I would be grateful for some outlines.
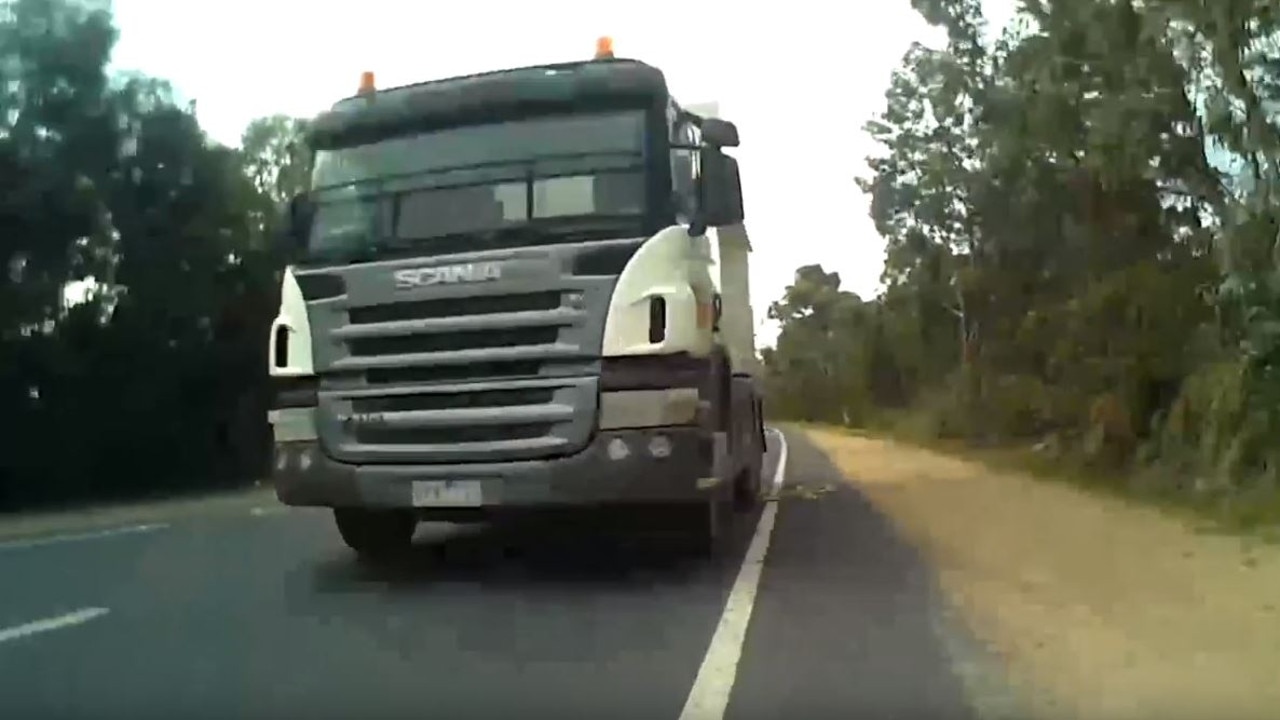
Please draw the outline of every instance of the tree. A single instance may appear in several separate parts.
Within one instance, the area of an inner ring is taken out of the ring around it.
[[[1238,485],[1279,481],[1280,455],[1262,439],[1280,434],[1280,270],[1278,266],[1280,131],[1280,11],[1246,0],[1206,4],[1189,0],[1024,2],[1010,29],[990,39],[977,0],[913,0],[918,12],[948,36],[944,48],[912,47],[891,79],[884,110],[865,127],[885,151],[869,160],[871,174],[861,181],[876,227],[886,241],[884,293],[819,333],[806,313],[781,312],[779,346],[769,355],[773,386],[795,389],[823,380],[822,408],[873,398],[871,411],[896,408],[892,395],[905,399],[932,431],[982,438],[1054,438],[1096,460],[1126,463],[1139,456],[1193,461]],[[827,275],[804,267],[779,306],[790,307],[798,285]],[[832,413],[793,403],[796,416],[830,420]],[[1213,160],[1215,153],[1234,159],[1234,171]],[[888,377],[896,378],[900,393],[883,392]],[[844,401],[830,397],[834,387],[846,387]],[[869,348],[857,363],[849,348]],[[843,358],[823,366],[812,358]]]
[[[305,171],[280,159],[276,131],[296,133],[301,123],[277,117],[254,123],[242,151],[211,143],[188,108],[178,105],[166,82],[143,76],[111,76],[106,68],[117,33],[105,6],[65,0],[14,0],[0,20],[0,248],[7,272],[0,276],[0,395],[13,431],[0,438],[0,506],[171,489],[251,477],[264,463],[266,330],[274,311],[279,260],[267,241],[276,203],[305,180]],[[79,279],[93,289],[80,304],[67,304],[67,285]]]
[[[250,123],[243,134],[241,142],[241,153],[247,175],[256,193],[258,204],[251,212],[251,220],[263,239],[262,248],[270,247],[267,242],[283,207],[291,198],[307,190],[311,167],[311,159],[305,145],[306,121],[278,114],[257,119]]]

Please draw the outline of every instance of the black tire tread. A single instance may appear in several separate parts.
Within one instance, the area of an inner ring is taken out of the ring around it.
[[[393,510],[374,510],[339,508],[334,511],[335,519],[340,535],[347,546],[357,553],[361,559],[380,560],[392,557],[410,548],[417,523],[416,519],[409,513]]]

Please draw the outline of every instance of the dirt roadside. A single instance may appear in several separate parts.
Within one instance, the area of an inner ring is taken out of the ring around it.
[[[904,444],[822,430],[805,432],[933,564],[944,592],[976,636],[997,655],[1032,717],[1043,719],[1117,720],[1205,718],[1280,719],[1280,549],[1237,538],[1200,534],[1171,516],[1080,491],[1069,486],[1002,471]]]
[[[9,515],[0,515],[0,540],[16,540],[66,534],[88,533],[140,524],[163,523],[187,518],[246,513],[257,507],[275,509],[278,505],[272,487],[267,484],[246,488],[213,492],[168,499]]]

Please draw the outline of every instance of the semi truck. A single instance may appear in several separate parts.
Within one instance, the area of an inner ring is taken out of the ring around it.
[[[726,150],[739,146],[738,129],[712,105],[695,112],[674,100],[661,69],[613,54],[611,40],[601,39],[591,60],[508,69],[384,89],[365,71],[357,92],[313,118],[306,139],[312,164],[308,190],[290,199],[278,233],[290,260],[283,273],[279,312],[270,329],[268,365],[276,391],[269,418],[274,435],[273,480],[278,500],[287,505],[331,508],[340,537],[363,559],[384,559],[409,547],[419,521],[486,521],[533,510],[618,511],[651,527],[677,533],[700,552],[714,552],[734,521],[760,504],[765,437],[748,277],[749,252],[738,163]]]

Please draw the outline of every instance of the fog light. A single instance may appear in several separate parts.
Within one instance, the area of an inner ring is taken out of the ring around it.
[[[649,440],[648,449],[650,454],[655,458],[661,459],[669,457],[672,450],[672,446],[670,441],[665,435],[656,435]]]
[[[623,460],[629,456],[630,451],[625,441],[620,438],[615,438],[607,445],[607,454],[610,459],[616,461]]]

